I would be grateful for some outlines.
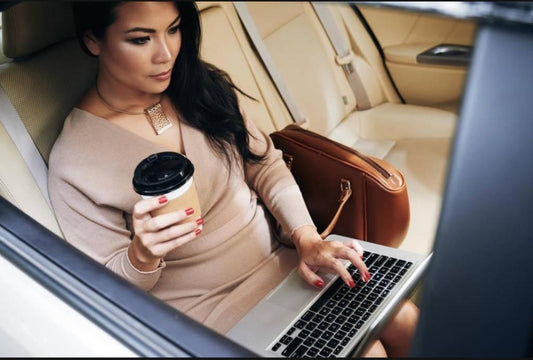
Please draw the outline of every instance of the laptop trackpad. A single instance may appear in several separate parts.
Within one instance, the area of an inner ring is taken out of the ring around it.
[[[305,282],[297,272],[298,271],[293,271],[271,294],[267,296],[266,301],[277,305],[287,309],[287,310],[299,312],[304,307],[308,304],[311,299],[318,296],[320,290]],[[336,276],[333,274],[318,272],[318,274],[324,281],[326,285]]]

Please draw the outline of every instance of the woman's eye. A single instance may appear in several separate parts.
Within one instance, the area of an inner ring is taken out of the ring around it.
[[[144,44],[150,40],[150,38],[148,37],[141,37],[137,38],[130,39],[127,41],[136,45],[140,45]]]
[[[180,26],[179,24],[169,29],[169,33],[172,34],[174,34],[178,32]]]

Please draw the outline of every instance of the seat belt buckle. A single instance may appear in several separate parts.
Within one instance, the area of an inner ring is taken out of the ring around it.
[[[341,66],[346,74],[349,75],[353,73],[354,72],[353,61],[355,56],[352,50],[350,48],[349,53],[343,56],[336,55],[335,60],[337,64]]]

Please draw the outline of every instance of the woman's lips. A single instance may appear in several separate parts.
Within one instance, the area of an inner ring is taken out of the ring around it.
[[[160,81],[164,81],[169,79],[171,74],[171,69],[170,69],[165,72],[160,73],[155,75],[151,75],[149,76],[155,79]]]

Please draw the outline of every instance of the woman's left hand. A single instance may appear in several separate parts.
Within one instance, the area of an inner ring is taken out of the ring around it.
[[[339,259],[344,259],[348,260],[357,268],[361,278],[365,282],[370,279],[370,275],[366,266],[362,259],[363,253],[363,249],[356,240],[347,241],[343,242],[339,241],[323,241],[314,226],[302,226],[293,232],[292,239],[299,255],[298,272],[303,279],[310,284],[320,288],[324,285],[324,281],[316,272],[319,268],[338,274],[349,287],[353,288],[355,284],[354,280],[351,275]]]

